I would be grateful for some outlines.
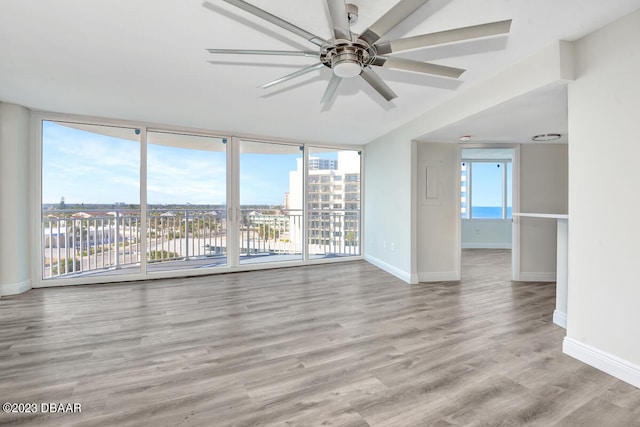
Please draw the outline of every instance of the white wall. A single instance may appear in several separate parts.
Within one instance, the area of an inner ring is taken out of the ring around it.
[[[512,221],[501,219],[463,219],[461,225],[461,234],[462,248],[480,248],[503,249],[511,249],[512,245]]]
[[[417,268],[420,281],[459,280],[459,252],[460,232],[471,234],[462,243],[469,247],[510,247],[512,222],[508,221],[475,220],[463,221],[459,229],[459,183],[458,146],[453,144],[420,143],[418,147],[417,224]],[[553,213],[567,213],[568,169],[567,144],[523,144],[519,150],[518,160],[514,164],[514,171],[520,175],[513,183],[519,183],[519,194],[514,200],[519,199],[521,212]],[[555,281],[556,269],[556,221],[551,219],[520,218],[519,251],[517,278],[524,281]],[[427,165],[438,171],[438,199],[425,198],[426,172]]]
[[[364,249],[365,259],[410,283],[418,281],[418,269],[427,274],[432,268],[423,265],[425,258],[418,264],[418,252],[424,256],[424,250],[418,251],[419,238],[413,231],[417,229],[418,205],[417,196],[418,172],[417,143],[412,142],[431,132],[528,92],[562,81],[573,78],[573,64],[566,59],[571,57],[571,45],[565,42],[558,42],[519,63],[479,85],[468,89],[441,105],[420,115],[399,128],[380,138],[367,144],[365,155],[364,185],[365,243]],[[432,267],[436,273],[448,272],[451,267],[450,258]],[[459,245],[459,234],[455,234],[455,244]],[[458,189],[454,194],[458,197]]]
[[[418,277],[421,282],[452,280],[459,280],[459,229],[460,217],[458,200],[460,196],[459,187],[460,172],[458,156],[459,147],[455,144],[419,143],[417,153],[417,262]],[[427,190],[428,185],[432,186],[428,195]],[[427,167],[431,171],[427,175]]]
[[[559,82],[565,82],[573,79],[572,47],[570,42],[559,41],[507,69],[478,85],[470,87],[456,96],[432,109],[425,112],[401,127],[408,140],[428,140],[422,137],[431,132],[460,121],[466,118],[527,93]]]
[[[519,208],[521,213],[542,213],[567,214],[568,188],[568,147],[564,144],[522,144],[520,150],[519,173]],[[555,219],[521,218],[516,218],[519,224],[519,266],[516,276],[518,280],[527,281],[556,281],[556,251],[557,239]]]
[[[31,288],[29,257],[31,244],[30,230],[31,212],[29,208],[30,192],[30,186],[29,173],[31,160],[29,156],[30,115],[28,110],[16,105],[0,103],[0,261],[0,295],[14,294],[23,292]]]
[[[640,234],[637,218],[638,195],[640,186],[638,120],[640,109],[640,10],[576,42],[576,64],[577,80],[569,86],[569,261],[568,326],[564,349],[568,353],[640,387],[640,261],[638,245]]]
[[[364,160],[364,199],[365,241],[364,254],[366,260],[409,283],[417,283],[413,260],[415,256],[412,238],[414,218],[412,202],[413,195],[412,154],[415,150],[415,144],[405,135],[398,131],[367,145]]]

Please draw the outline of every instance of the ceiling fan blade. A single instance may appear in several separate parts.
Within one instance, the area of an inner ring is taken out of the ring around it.
[[[245,11],[293,33],[319,46],[323,46],[326,42],[325,40],[305,30],[300,28],[293,24],[255,6],[242,0],[222,0]],[[212,10],[216,11],[214,6],[208,2],[204,1],[203,6]]]
[[[386,68],[391,68],[404,70],[435,75],[446,77],[457,78],[467,70],[457,68],[434,64],[394,57],[387,57],[377,56],[372,65],[380,66]]]
[[[390,101],[397,97],[397,96],[389,86],[368,66],[363,69],[363,70],[360,76],[368,83],[382,96],[388,101]]]
[[[330,81],[321,100],[323,104],[331,102],[335,96],[337,89],[339,85],[342,80],[342,78],[333,74]]]
[[[303,75],[310,72],[321,68],[325,66],[321,62],[299,70],[287,75],[280,78],[267,83],[259,87],[265,89],[273,86],[287,81]]]
[[[367,29],[360,35],[359,39],[363,40],[369,44],[373,44],[381,38],[385,34],[430,0],[401,0],[395,5]]]
[[[295,56],[314,57],[318,57],[318,52],[308,51],[291,51],[269,50],[253,50],[231,49],[206,49],[209,53],[216,54],[237,54],[241,55],[245,54],[250,55],[263,55],[286,56]]]
[[[335,39],[342,39],[351,40],[351,34],[345,1],[343,0],[327,0],[327,3],[332,23]]]
[[[378,54],[384,55],[401,51],[418,48],[454,42],[495,35],[509,33],[512,20],[505,20],[496,22],[477,25],[421,35],[383,42],[375,45]]]

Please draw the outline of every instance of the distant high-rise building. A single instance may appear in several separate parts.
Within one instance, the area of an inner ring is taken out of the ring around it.
[[[309,159],[309,170],[338,170],[338,160],[332,159],[325,159],[314,157]]]
[[[310,248],[310,253],[318,252],[323,253],[336,251],[342,254],[345,246],[353,246],[358,244],[360,225],[360,157],[357,152],[346,151],[338,153],[338,159],[324,159],[316,157],[309,158],[309,163],[307,187],[307,204],[308,220],[307,237]],[[298,159],[297,169],[290,172],[290,189],[288,198],[291,214],[299,216],[303,209],[302,166],[302,159]],[[302,233],[292,232],[291,238],[302,243]]]

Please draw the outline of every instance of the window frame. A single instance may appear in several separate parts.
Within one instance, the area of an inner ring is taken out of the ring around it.
[[[508,216],[508,202],[509,198],[508,191],[510,187],[508,183],[507,165],[511,165],[511,173],[513,174],[513,160],[497,159],[467,159],[461,158],[460,163],[460,192],[462,193],[462,186],[464,181],[466,190],[466,199],[464,205],[462,202],[462,194],[460,196],[460,218],[463,220],[496,220],[511,221],[513,216]],[[494,164],[499,164],[501,170],[502,192],[501,217],[473,217],[473,192],[472,188],[473,176],[473,163]],[[463,174],[462,165],[466,166],[466,181],[462,179]],[[513,192],[513,176],[511,178],[511,189]],[[466,212],[462,212],[463,206],[466,207]]]

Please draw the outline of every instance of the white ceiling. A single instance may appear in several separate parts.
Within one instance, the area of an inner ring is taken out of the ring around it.
[[[464,142],[468,144],[517,143],[532,143],[532,137],[536,135],[554,133],[560,134],[561,138],[552,143],[568,143],[567,84],[557,83],[520,96],[471,116],[467,117],[463,120],[441,128],[422,136],[418,140],[433,142],[452,143],[461,143],[460,136],[470,136],[469,140]]]
[[[375,69],[400,97],[388,103],[360,79],[344,80],[332,105],[324,108],[319,101],[331,75],[325,68],[266,91],[257,86],[315,62],[315,58],[224,56],[207,54],[205,48],[315,50],[315,45],[219,0],[210,0],[215,11],[202,7],[202,0],[113,0],[109,1],[53,0],[42,1],[0,0],[0,100],[42,110],[216,130],[226,134],[252,134],[305,141],[364,144],[394,129],[558,40],[574,40],[640,7],[640,0],[432,0],[383,38],[388,39],[513,18],[512,30],[509,35],[416,50],[402,56],[467,69],[459,81],[388,69]],[[485,113],[428,135],[429,140],[456,141],[459,134],[471,134],[503,141],[515,130],[498,114],[509,115],[508,123],[527,122],[539,101],[566,115],[566,91],[555,88],[532,99],[513,100],[514,105],[499,106]],[[324,0],[247,0],[253,4],[322,37],[329,38],[329,26]],[[353,31],[360,32],[390,8],[397,0],[353,0],[360,7],[360,18]],[[549,115],[517,138],[559,130],[562,124]]]

